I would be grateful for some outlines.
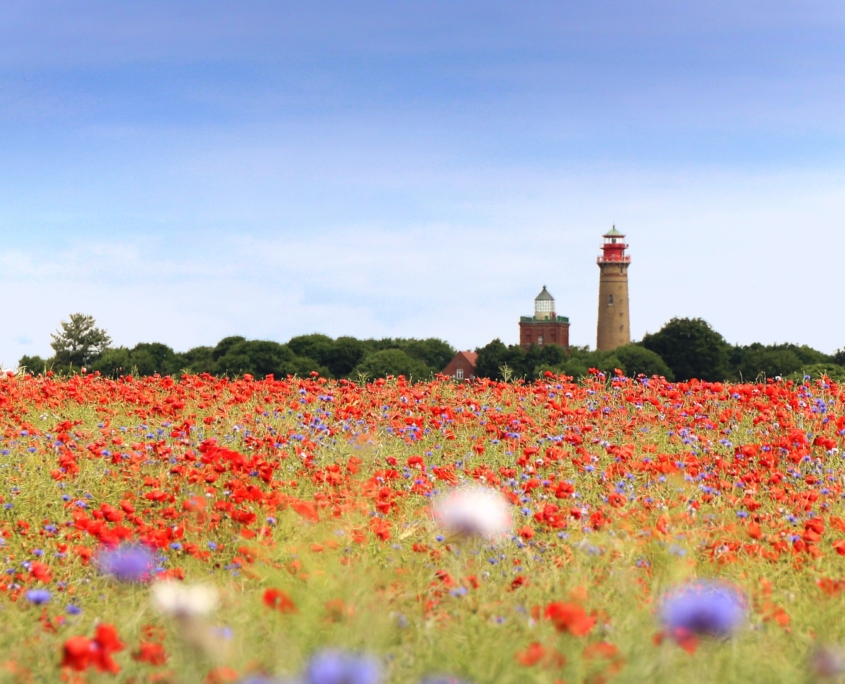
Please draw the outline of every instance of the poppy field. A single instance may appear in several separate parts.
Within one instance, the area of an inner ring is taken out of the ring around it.
[[[582,382],[551,374],[533,383],[379,380],[366,384],[320,378],[221,379],[212,375],[108,379],[94,374],[60,377],[6,374],[0,385],[0,682],[226,682],[328,684],[420,683],[789,682],[835,681],[845,670],[845,529],[843,449],[845,392],[828,379],[759,384],[679,383],[594,373]]]

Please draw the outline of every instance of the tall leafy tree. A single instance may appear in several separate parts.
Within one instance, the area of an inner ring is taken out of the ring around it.
[[[306,375],[312,371],[325,375],[328,371],[312,359],[296,356],[288,346],[273,341],[253,340],[243,340],[230,346],[225,354],[217,359],[215,371],[221,375],[227,374],[236,375],[250,374],[257,378],[262,378],[270,373],[277,378],[283,378],[289,374]]]
[[[412,339],[406,340],[401,347],[407,354],[422,361],[429,367],[438,372],[444,369],[456,354],[456,349],[446,342],[436,338],[427,338],[422,340]]]
[[[18,366],[24,369],[31,374],[36,375],[47,371],[52,363],[52,359],[48,359],[46,360],[37,355],[32,356],[24,355],[18,362]]]
[[[96,327],[96,322],[93,316],[78,313],[70,314],[68,321],[61,321],[59,329],[51,335],[52,340],[51,345],[55,353],[54,359],[57,365],[75,366],[79,367],[87,365],[98,357],[111,343],[111,339],[105,330]]]
[[[337,378],[345,377],[350,375],[357,364],[361,362],[367,353],[365,343],[353,337],[345,336],[337,338],[333,344],[330,353],[322,362],[326,365],[333,376]]]
[[[332,338],[324,334],[314,333],[314,334],[295,336],[288,341],[287,346],[298,356],[311,358],[326,366],[328,359],[331,355],[335,342]]]
[[[430,378],[433,371],[429,366],[400,349],[393,348],[379,351],[370,354],[354,369],[370,378],[403,375],[410,379],[419,380]]]
[[[759,343],[754,343],[745,347],[734,348],[731,352],[731,365],[734,377],[746,381],[753,381],[764,376],[770,378],[777,376],[786,376],[798,371],[804,366],[814,364],[816,358],[806,364],[793,349],[789,349],[786,345],[766,346]]]
[[[676,379],[681,381],[696,378],[707,381],[723,381],[729,373],[728,362],[730,347],[723,337],[701,318],[672,318],[662,329],[655,333],[645,335],[642,340],[642,346],[658,354],[671,369]]]
[[[209,346],[199,346],[189,349],[188,351],[177,354],[178,365],[180,370],[185,369],[192,373],[213,373],[215,369],[215,361],[213,356],[214,348]]]
[[[128,348],[121,346],[119,347],[106,349],[97,359],[90,364],[90,370],[99,372],[104,376],[116,378],[120,376],[129,374],[134,372],[131,359],[132,353]],[[138,372],[139,376],[145,373]]]
[[[531,373],[533,369],[526,369],[526,351],[518,345],[507,346],[497,338],[483,347],[477,348],[476,376],[500,380],[504,379],[504,373],[505,367],[509,370],[512,377],[519,378]]]
[[[671,369],[661,357],[660,355],[638,344],[628,344],[613,350],[613,355],[622,363],[622,368],[628,377],[635,377],[641,374],[647,377],[651,377],[655,375],[664,377],[668,380],[674,380],[674,375]]]
[[[241,336],[228,336],[218,342],[211,352],[212,358],[215,362],[227,354],[229,350],[237,345],[247,341],[245,337]]]
[[[131,362],[139,375],[152,375],[156,373],[163,375],[176,375],[180,369],[178,357],[172,348],[162,343],[154,342],[152,343],[139,343],[131,351]]]
[[[532,379],[540,375],[542,371],[552,367],[556,367],[563,363],[567,360],[567,353],[563,348],[557,345],[532,345],[525,354],[522,360],[522,369],[523,373],[527,378]]]

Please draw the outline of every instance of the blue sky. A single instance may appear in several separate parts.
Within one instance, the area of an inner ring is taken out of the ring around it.
[[[799,341],[829,352],[845,344],[838,308],[845,191],[845,6],[838,2],[473,2],[108,2],[0,2],[0,298],[4,309],[0,361],[11,366],[23,354],[49,354],[49,334],[72,312],[92,313],[119,345],[161,340],[180,350],[233,334],[283,341],[296,334],[440,337],[463,349],[518,338],[517,322],[545,283],[556,298],[558,312],[570,316],[572,343],[595,345],[599,237],[613,224],[627,234],[633,261],[630,271],[632,333],[636,339],[676,316],[703,316],[732,343]]]

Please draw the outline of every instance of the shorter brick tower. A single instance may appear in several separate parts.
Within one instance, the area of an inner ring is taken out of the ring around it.
[[[569,317],[556,316],[554,299],[544,285],[542,291],[535,299],[535,309],[534,316],[522,316],[519,323],[520,333],[520,346],[528,350],[533,345],[558,345],[568,351],[569,345]]]
[[[601,350],[611,350],[630,343],[629,303],[627,270],[630,263],[630,257],[624,253],[628,245],[624,243],[624,235],[613,226],[612,230],[603,236],[602,255],[598,257],[597,262],[600,269],[600,282],[596,349]]]

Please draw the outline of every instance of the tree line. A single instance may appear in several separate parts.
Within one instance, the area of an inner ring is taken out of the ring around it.
[[[249,374],[260,379],[270,374],[281,379],[289,374],[303,376],[315,371],[326,378],[374,378],[400,374],[419,379],[428,378],[442,370],[457,351],[446,342],[435,338],[421,339],[386,338],[362,340],[348,336],[334,338],[321,334],[295,336],[286,343],[266,340],[249,340],[242,336],[225,337],[214,346],[199,346],[179,353],[160,342],[140,343],[131,348],[121,346],[113,347],[106,331],[97,327],[93,317],[74,313],[52,336],[53,357],[46,359],[36,356],[23,356],[18,363],[32,373],[49,371],[66,373],[84,369],[112,377],[123,375],[179,375],[184,373],[238,376]]]
[[[106,331],[97,327],[92,316],[72,314],[52,336],[53,357],[46,359],[36,356],[23,356],[18,364],[32,373],[52,371],[62,373],[76,372],[82,368],[111,377],[123,375],[180,375],[184,373],[238,376],[249,374],[255,377],[319,374],[328,378],[374,378],[403,375],[415,379],[428,379],[445,368],[457,351],[442,339],[391,338],[362,340],[349,336],[334,338],[318,333],[293,337],[287,343],[234,336],[226,337],[213,346],[198,346],[181,353],[160,342],[114,347]],[[579,378],[596,369],[609,375],[618,369],[629,376],[662,376],[669,380],[754,381],[777,377],[800,379],[806,374],[845,381],[845,349],[829,355],[804,345],[788,344],[733,346],[701,318],[673,318],[656,333],[645,335],[642,340],[607,352],[574,346],[568,350],[552,345],[535,345],[526,350],[518,345],[506,345],[497,339],[477,349],[476,376],[504,380],[523,378],[533,380],[547,371]]]
[[[478,376],[499,379],[513,377],[538,378],[547,370],[576,377],[584,377],[591,367],[611,375],[616,368],[633,377],[642,374],[647,376],[658,375],[670,380],[684,381],[694,378],[707,381],[738,381],[753,382],[771,378],[803,379],[804,374],[813,377],[824,375],[836,380],[845,380],[845,349],[829,355],[805,345],[788,344],[771,344],[731,345],[705,321],[699,318],[673,318],[657,332],[645,335],[642,340],[608,351],[589,350],[585,347],[571,347],[568,354],[562,348],[550,345],[534,346],[527,350],[517,345],[506,346],[498,339],[478,349],[477,372]]]

